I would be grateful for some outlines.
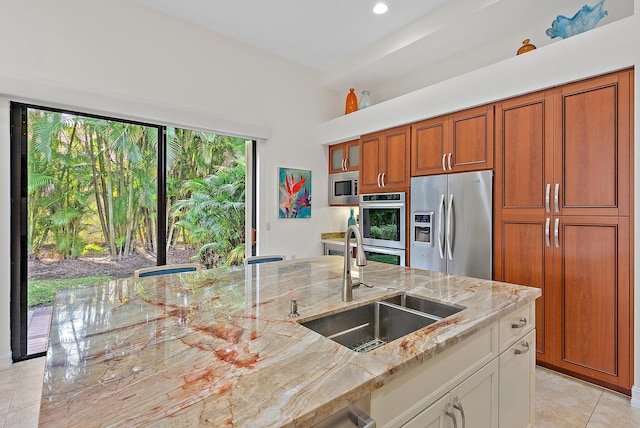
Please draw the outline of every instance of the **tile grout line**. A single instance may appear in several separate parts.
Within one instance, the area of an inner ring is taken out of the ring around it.
[[[600,395],[590,414],[586,424],[584,428],[588,427],[588,426],[592,419],[594,414],[597,407],[604,395],[604,389],[601,389],[600,394]]]

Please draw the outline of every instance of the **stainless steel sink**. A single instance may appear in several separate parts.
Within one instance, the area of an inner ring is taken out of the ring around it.
[[[464,309],[403,294],[395,297],[338,313],[301,323],[304,326],[332,340],[357,352],[366,352],[427,326]],[[432,311],[433,313],[424,312],[419,309],[426,311]]]
[[[424,313],[437,320],[446,318],[465,309],[465,307],[452,305],[425,299],[405,294],[401,294],[385,300],[383,301],[411,309]]]

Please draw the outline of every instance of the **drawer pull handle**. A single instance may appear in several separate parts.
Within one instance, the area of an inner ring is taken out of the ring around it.
[[[376,428],[376,421],[369,416],[369,415],[354,407],[349,408],[349,417],[352,423],[358,427],[365,428]]]
[[[510,326],[514,329],[519,329],[524,328],[527,324],[527,319],[523,317],[516,323],[514,323]]]
[[[530,346],[528,342],[524,342],[520,347],[514,349],[514,353],[517,355],[520,355],[525,354],[529,352]]]

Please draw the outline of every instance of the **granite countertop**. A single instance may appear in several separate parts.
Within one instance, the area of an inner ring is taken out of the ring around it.
[[[397,374],[428,359],[507,314],[535,300],[541,294],[538,289],[369,262],[365,269],[365,282],[372,287],[355,288],[353,303],[340,301],[343,259],[334,255],[310,259],[264,264],[232,270],[211,270],[138,279],[129,278],[61,291],[56,296],[46,363],[40,413],[40,426],[252,426],[311,426],[393,379]],[[368,353],[358,354],[298,324],[303,321],[403,292],[465,306],[465,310]],[[298,298],[300,318],[289,319],[290,298]]]

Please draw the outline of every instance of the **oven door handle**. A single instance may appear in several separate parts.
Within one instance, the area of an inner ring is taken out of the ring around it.
[[[388,209],[392,209],[399,208],[401,209],[406,207],[405,203],[403,202],[398,203],[394,202],[360,202],[360,207],[364,209],[379,208]]]
[[[446,195],[442,194],[439,206],[438,219],[438,247],[441,260],[445,258],[445,253],[444,255],[445,247],[444,249],[445,244],[444,239],[444,230],[443,226],[444,220],[443,218],[445,206],[445,196]]]

